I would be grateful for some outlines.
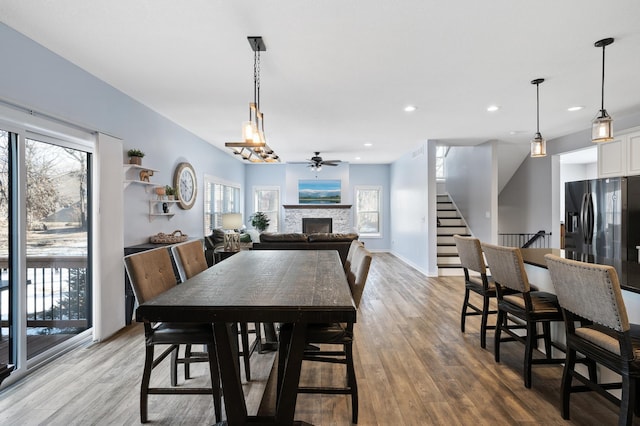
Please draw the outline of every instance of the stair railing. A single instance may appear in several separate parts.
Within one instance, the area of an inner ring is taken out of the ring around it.
[[[501,245],[510,247],[531,248],[549,248],[552,234],[540,229],[537,233],[500,233],[499,236]]]

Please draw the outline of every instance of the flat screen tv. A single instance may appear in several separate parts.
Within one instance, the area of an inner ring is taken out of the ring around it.
[[[299,180],[298,186],[299,204],[339,204],[341,201],[341,180]]]

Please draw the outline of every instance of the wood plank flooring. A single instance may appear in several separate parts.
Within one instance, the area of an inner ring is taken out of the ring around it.
[[[463,294],[463,277],[427,278],[391,255],[375,254],[356,324],[354,348],[359,389],[359,425],[568,425],[617,425],[618,408],[597,395],[581,394],[572,396],[572,421],[565,422],[559,414],[561,366],[533,366],[533,389],[525,389],[522,378],[523,345],[517,343],[503,343],[502,362],[496,365],[493,358],[493,332],[488,333],[487,351],[479,347],[479,317],[470,317],[467,321],[467,333],[460,333],[459,317]],[[0,424],[23,425],[106,425],[139,423],[139,387],[144,355],[142,326],[133,324],[108,341],[73,350],[0,393]],[[149,416],[152,424],[167,425],[173,424],[208,425],[215,423],[211,398],[204,396],[152,396],[149,400]],[[349,396],[299,395],[295,419],[318,425],[345,425],[350,423],[351,409]],[[244,385],[249,412],[255,413],[258,409],[275,354],[256,354],[251,359],[253,381]],[[342,383],[344,367],[306,363],[303,368],[301,383],[312,384]],[[207,384],[205,366],[191,366],[195,377],[183,386]],[[168,365],[157,367],[151,380],[168,384]]]

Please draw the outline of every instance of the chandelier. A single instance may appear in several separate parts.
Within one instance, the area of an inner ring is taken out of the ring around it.
[[[266,51],[266,47],[261,36],[249,36],[248,40],[254,53],[254,101],[249,104],[249,120],[242,123],[242,130],[243,142],[228,142],[224,145],[231,149],[235,154],[240,156],[245,160],[256,163],[261,162],[280,162],[279,156],[267,145],[264,130],[264,116],[260,109],[260,52]]]

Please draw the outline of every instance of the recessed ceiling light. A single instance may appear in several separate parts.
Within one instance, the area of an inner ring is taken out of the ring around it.
[[[412,112],[416,111],[417,107],[413,105],[409,105],[404,108],[405,113],[406,112]]]
[[[487,109],[488,112],[494,112],[499,110],[500,108],[499,106],[495,105],[490,105]]]
[[[573,106],[568,108],[568,111],[572,112],[577,111],[584,109],[584,107],[582,106]]]
[[[358,156],[358,157],[353,158],[356,160],[360,160],[362,158]]]
[[[526,133],[525,131],[519,130],[514,130],[509,132],[510,135],[516,135]]]
[[[372,145],[372,143],[364,143],[364,146],[367,147],[371,147]]]

